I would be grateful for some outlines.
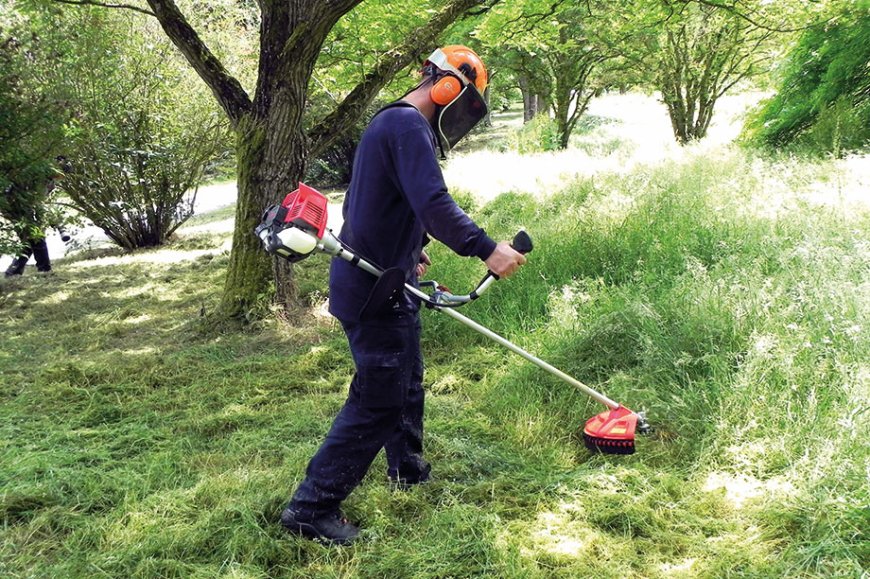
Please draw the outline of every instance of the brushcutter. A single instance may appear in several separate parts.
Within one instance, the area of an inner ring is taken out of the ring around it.
[[[586,422],[583,433],[585,445],[591,450],[609,454],[632,454],[635,450],[635,432],[644,434],[651,430],[643,414],[632,411],[533,355],[482,325],[457,312],[456,308],[477,299],[499,277],[490,271],[472,292],[464,295],[456,295],[434,281],[422,281],[419,289],[405,282],[404,273],[397,277],[398,270],[383,270],[364,259],[326,228],[328,203],[326,198],[316,190],[301,183],[298,189],[287,195],[281,204],[271,206],[264,212],[261,223],[255,230],[267,252],[295,263],[316,252],[321,252],[346,261],[380,278],[373,293],[380,292],[382,300],[403,291],[414,296],[427,306],[444,313],[498,343],[556,377],[580,390],[610,409],[591,418]],[[533,248],[532,240],[522,229],[514,238],[512,245],[520,253],[529,253]]]

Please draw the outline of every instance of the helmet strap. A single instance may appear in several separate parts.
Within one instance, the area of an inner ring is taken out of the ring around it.
[[[420,71],[423,75],[422,80],[413,87],[405,92],[396,102],[400,101],[405,97],[422,87],[428,84],[435,84],[439,79],[447,74],[441,71],[438,68],[431,65],[426,65]],[[435,114],[433,119],[430,123],[435,134],[442,161],[447,158],[443,146],[442,140],[437,129],[438,118],[444,106],[435,104]]]

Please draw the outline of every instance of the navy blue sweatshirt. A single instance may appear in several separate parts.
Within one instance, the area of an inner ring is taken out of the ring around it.
[[[415,272],[427,234],[442,242],[459,255],[488,259],[497,244],[463,212],[448,193],[437,159],[435,135],[426,118],[410,104],[394,104],[377,114],[363,134],[355,155],[352,179],[343,204],[344,221],[339,237],[364,259],[383,269],[397,267],[403,270],[407,281],[416,287],[417,281]],[[330,270],[330,312],[343,321],[356,321],[376,280],[374,276],[341,259],[334,258]],[[405,294],[401,308],[414,312],[419,306]]]

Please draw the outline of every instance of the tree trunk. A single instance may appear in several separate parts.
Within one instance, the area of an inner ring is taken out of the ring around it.
[[[568,148],[570,136],[570,132],[568,124],[568,119],[570,103],[570,96],[561,93],[556,95],[554,102],[555,122],[556,120],[559,143],[559,149],[564,150]]]
[[[490,85],[487,85],[485,89],[483,97],[487,105],[487,111],[485,116],[483,120],[483,126],[488,127],[492,127],[492,108],[490,100],[491,90]]]
[[[568,148],[571,130],[569,120],[571,111],[573,86],[572,81],[567,79],[564,75],[559,74],[559,69],[556,69],[557,73],[555,81],[555,92],[553,102],[554,115],[557,126],[559,144],[559,148],[563,150]]]
[[[413,31],[403,44],[385,53],[374,68],[332,113],[323,118],[306,134],[303,127],[308,82],[325,39],[337,20],[363,0],[257,0],[261,11],[259,64],[256,90],[252,100],[202,41],[172,0],[146,0],[164,30],[211,89],[229,118],[237,136],[238,190],[233,246],[218,318],[247,317],[272,294],[270,286],[274,278],[277,303],[290,308],[296,305],[296,290],[288,263],[270,262],[253,232],[267,206],[276,203],[293,190],[304,173],[307,155],[320,153],[342,135],[394,74],[418,58],[421,47],[432,43],[440,33],[471,7],[481,4],[483,0],[450,0],[424,25]]]
[[[678,143],[682,145],[687,144],[690,139],[687,129],[686,108],[680,96],[665,94],[663,91],[663,97],[668,110],[674,136]]]
[[[691,86],[684,89],[680,81],[672,81],[662,85],[662,97],[667,107],[674,135],[679,144],[684,145],[694,141],[703,139],[706,135],[712,119],[716,96],[700,89],[692,90]]]
[[[289,311],[297,307],[297,292],[292,276],[292,267],[282,259],[269,257],[262,251],[261,242],[253,233],[267,207],[281,201],[286,194],[296,189],[304,173],[307,154],[307,140],[302,128],[307,72],[305,62],[300,61],[281,73],[281,84],[270,91],[271,97],[263,119],[259,119],[256,110],[238,128],[238,176],[239,196],[237,202],[232,254],[220,309],[221,317],[247,317],[253,308],[258,307],[258,296],[271,295],[270,284],[274,281],[275,301]]]
[[[518,82],[523,101],[523,122],[526,123],[532,119],[534,115],[533,102],[534,104],[534,95],[530,90],[528,80],[523,76],[518,76]]]
[[[260,249],[261,242],[252,234],[262,215],[260,199],[261,184],[263,170],[266,127],[255,119],[252,113],[241,120],[236,130],[237,144],[237,175],[238,196],[236,206],[233,246],[219,310],[219,317],[234,318],[248,314],[253,306],[250,297],[261,294],[271,273],[270,258]]]

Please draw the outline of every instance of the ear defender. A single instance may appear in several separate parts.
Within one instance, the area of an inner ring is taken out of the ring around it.
[[[445,106],[454,100],[462,92],[462,82],[457,78],[448,74],[436,82],[430,90],[430,96],[433,102],[440,106]]]

